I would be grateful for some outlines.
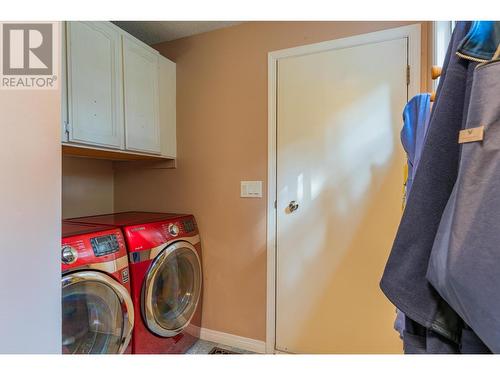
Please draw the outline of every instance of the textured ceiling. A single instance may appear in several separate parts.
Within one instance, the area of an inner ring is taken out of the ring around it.
[[[151,45],[156,43],[173,40],[188,36],[205,32],[238,24],[242,22],[224,21],[112,21],[118,26],[144,42]]]

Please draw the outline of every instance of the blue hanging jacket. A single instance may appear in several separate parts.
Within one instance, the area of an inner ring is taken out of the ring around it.
[[[485,62],[491,60],[500,43],[500,21],[474,21],[471,28],[468,33],[458,46],[457,53],[460,57],[480,62]]]
[[[400,136],[402,145],[407,155],[408,171],[408,175],[405,187],[405,201],[408,199],[413,181],[418,165],[425,140],[425,136],[427,131],[430,115],[430,94],[424,93],[415,96],[407,103],[403,111],[403,125]],[[399,332],[401,338],[403,338],[403,332],[405,329],[405,315],[399,310],[397,310],[397,316],[394,325],[394,329]]]
[[[408,164],[408,179],[406,185],[406,197],[408,197],[410,192],[412,183],[417,169],[425,140],[425,136],[427,131],[430,115],[430,94],[429,93],[419,94],[412,98],[407,104],[404,109],[403,114],[404,123],[401,132],[401,141],[404,149],[407,154]]]

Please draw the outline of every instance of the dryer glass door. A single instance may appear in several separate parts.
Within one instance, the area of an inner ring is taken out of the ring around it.
[[[133,313],[132,302],[126,289],[110,277],[102,273],[93,271],[82,271],[63,276],[62,282],[62,354],[104,354],[123,353],[129,341],[133,322]]]
[[[143,314],[149,329],[159,335],[166,337],[174,336],[180,332],[188,325],[195,313],[201,294],[202,271],[200,260],[195,248],[188,242],[180,241],[169,246],[158,255],[153,262],[146,277],[143,289],[142,302]]]

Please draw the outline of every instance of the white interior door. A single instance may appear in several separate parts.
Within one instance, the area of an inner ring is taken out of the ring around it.
[[[380,353],[401,352],[401,343],[393,328],[394,308],[379,290],[379,281],[400,219],[401,211],[404,153],[400,145],[401,113],[407,101],[407,37],[277,60],[277,204],[276,349],[294,353]]]

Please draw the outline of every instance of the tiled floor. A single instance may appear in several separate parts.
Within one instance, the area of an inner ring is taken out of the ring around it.
[[[218,347],[224,349],[235,352],[239,354],[255,354],[252,352],[248,351],[216,343],[208,341],[203,340],[199,340],[188,350],[187,354],[208,354],[214,347]]]

